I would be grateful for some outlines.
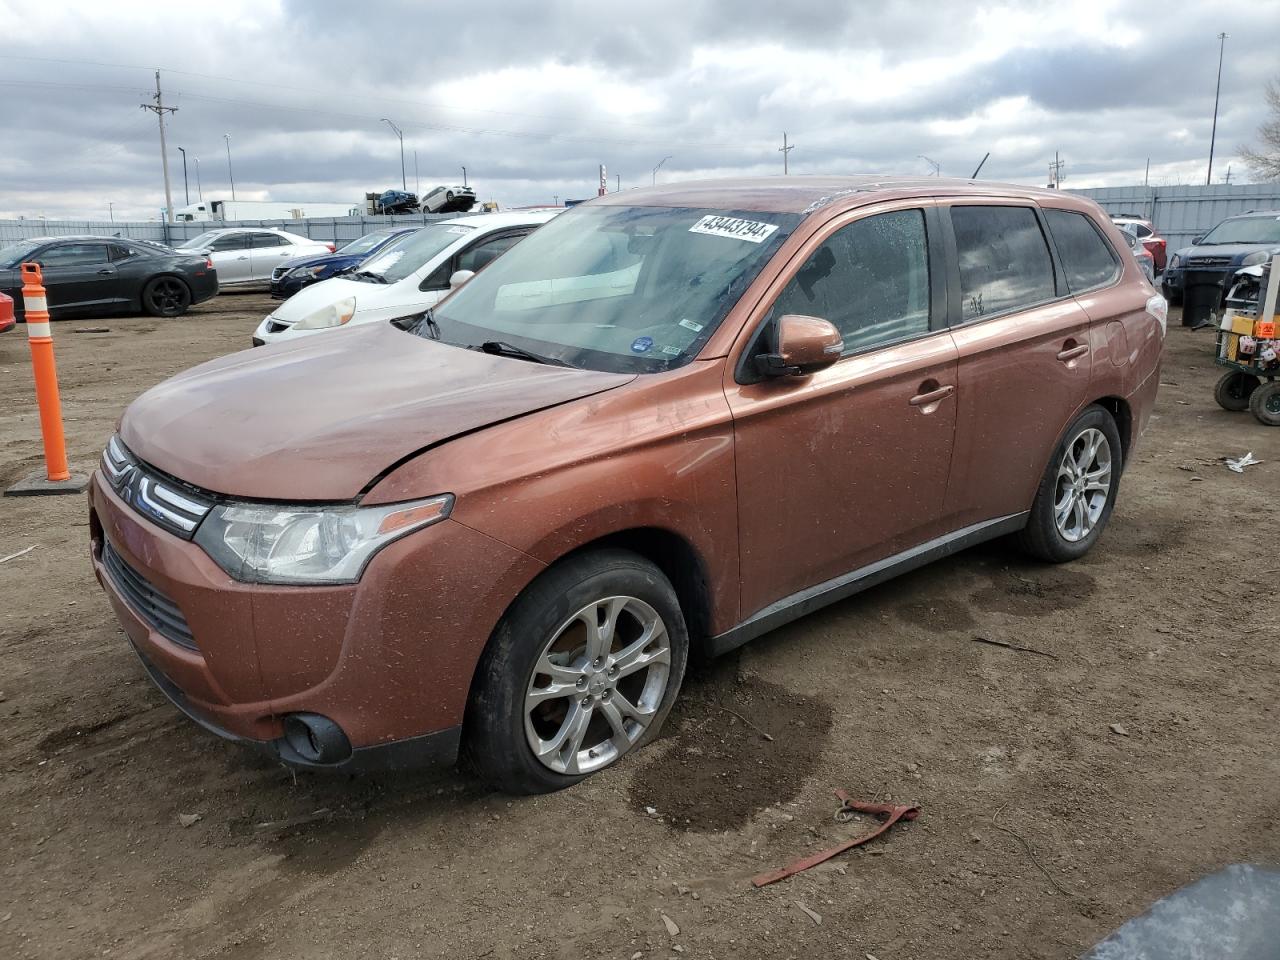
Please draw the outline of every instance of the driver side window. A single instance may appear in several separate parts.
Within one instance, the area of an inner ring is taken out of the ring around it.
[[[210,245],[210,249],[215,252],[224,252],[245,249],[249,246],[248,242],[249,236],[242,234],[230,234],[219,237]]]
[[[774,302],[773,317],[796,313],[826,319],[838,328],[843,336],[845,354],[904,340],[928,332],[930,298],[927,236],[923,210],[902,210],[866,217],[838,230],[813,253]]]

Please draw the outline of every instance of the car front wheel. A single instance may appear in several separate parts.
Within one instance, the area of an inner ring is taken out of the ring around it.
[[[571,557],[545,572],[516,600],[492,635],[479,664],[467,717],[464,747],[467,759],[485,781],[508,793],[543,793],[567,787],[611,765],[653,739],[670,710],[682,682],[688,651],[687,629],[674,588],[658,568],[629,551],[607,549]]]
[[[1042,478],[1025,527],[1018,538],[1024,550],[1041,560],[1058,563],[1074,560],[1088,552],[1099,537],[1109,518],[1115,503],[1122,466],[1122,449],[1119,434],[1111,414],[1102,407],[1090,405],[1069,427],[1050,461]]]

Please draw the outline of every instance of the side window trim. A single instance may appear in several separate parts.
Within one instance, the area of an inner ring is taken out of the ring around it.
[[[954,197],[940,201],[939,210],[944,226],[948,257],[948,275],[949,291],[954,285],[954,296],[949,298],[948,315],[950,327],[962,327],[1004,318],[1070,298],[1070,292],[1057,292],[1067,288],[1057,254],[1039,206],[1032,201],[1025,203],[1003,203],[993,202],[996,198],[986,198],[970,203],[958,203]],[[997,313],[985,314],[967,321],[963,319],[962,304],[962,294],[960,285],[958,248],[950,211],[957,206],[1007,206],[1028,208],[1033,211],[1047,247],[1053,270],[1055,292],[1053,296],[1037,301],[1017,306]]]

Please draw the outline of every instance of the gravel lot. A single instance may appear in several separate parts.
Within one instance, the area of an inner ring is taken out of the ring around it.
[[[1280,432],[1213,405],[1212,335],[1171,328],[1159,405],[1100,546],[1081,563],[1053,568],[1026,562],[1001,543],[978,548],[818,613],[692,673],[665,738],[629,762],[565,793],[528,800],[495,795],[459,772],[352,780],[294,773],[202,733],[151,688],[123,639],[89,567],[83,498],[0,499],[0,558],[38,543],[37,549],[0,566],[0,957],[25,958],[677,957],[1064,958],[1074,956],[1167,892],[1232,861],[1280,862],[1279,650]],[[90,469],[125,404],[148,386],[192,364],[245,346],[269,299],[225,294],[173,322],[141,318],[59,322],[54,328],[72,464]],[[835,787],[859,797],[919,802],[922,817],[870,846],[763,891],[750,888],[751,875],[870,828],[833,822]],[[22,327],[0,338],[0,487],[37,468],[41,451]],[[1264,462],[1237,476],[1217,460],[1252,450]],[[974,642],[978,636],[1030,646],[1045,656]]]

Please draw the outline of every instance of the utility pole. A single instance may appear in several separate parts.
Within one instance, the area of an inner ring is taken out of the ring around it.
[[[664,165],[667,160],[672,159],[672,156],[668,155],[663,158],[659,162],[652,170],[652,181],[653,185],[656,185],[656,175],[659,169]]]
[[[108,201],[109,213],[109,218],[111,223],[114,223],[113,206],[113,201]]]
[[[202,193],[202,189],[200,173],[200,162],[198,157],[192,157],[195,163],[198,189],[198,200],[202,201],[203,198]]]
[[[388,118],[381,118],[382,122],[386,122],[395,133],[399,139],[400,145],[400,156],[402,171],[402,189],[407,193],[407,180],[405,174],[404,143],[402,131]]]
[[[1225,42],[1229,35],[1221,31],[1217,36],[1220,41],[1220,50],[1215,97],[1207,178],[1206,185],[1211,184],[1213,159],[1216,136],[1216,122],[1218,113],[1223,57]]]
[[[787,138],[787,134],[784,130],[783,135],[783,145],[779,148],[779,152],[783,153],[784,163],[784,175],[789,175],[789,166],[788,164],[789,152],[795,148],[794,144],[788,145]]]
[[[620,193],[620,174],[616,174],[616,191]]]
[[[187,158],[185,149],[180,146],[178,148],[182,155],[183,161],[184,187],[184,203],[189,205],[188,169],[187,168]]]
[[[1055,159],[1049,166],[1050,189],[1060,189],[1060,185],[1063,178],[1062,173],[1064,162],[1060,159],[1058,151],[1055,151]]]
[[[463,186],[466,187],[467,185],[467,176],[466,169],[465,165],[461,166],[463,178]]]
[[[230,134],[224,134],[224,138],[226,145],[227,160],[228,166],[228,171],[233,202],[236,198],[234,180],[232,169],[230,145]]]
[[[1230,184],[1232,175],[1231,170],[1231,165],[1229,164],[1228,170],[1223,179],[1223,182],[1228,185]]]
[[[418,155],[416,150],[413,151],[415,171],[415,194],[420,197],[420,183],[418,163]]]
[[[160,73],[157,69],[155,73],[156,91],[154,98],[155,104],[140,104],[142,109],[154,112],[157,116],[158,121],[166,206],[166,219],[171,223],[174,219],[174,213],[172,207],[171,192],[165,138],[164,113],[175,113],[178,108],[164,106],[162,99]]]
[[[923,155],[918,155],[918,158],[923,160],[931,166],[933,170],[932,176],[936,177],[940,177],[940,173],[941,167],[939,163]]]
[[[1144,188],[1148,186],[1149,176],[1150,158],[1148,157],[1146,161],[1146,166],[1144,172]]]

